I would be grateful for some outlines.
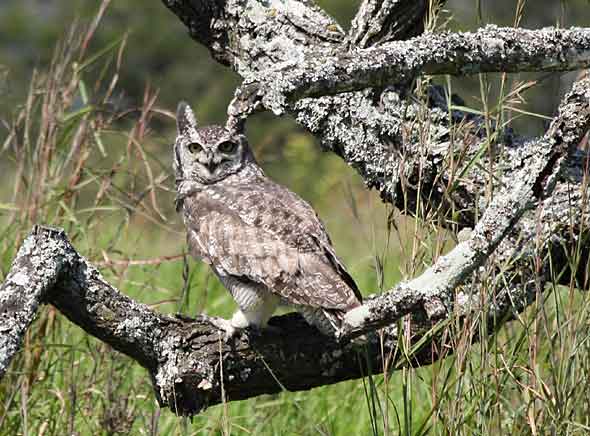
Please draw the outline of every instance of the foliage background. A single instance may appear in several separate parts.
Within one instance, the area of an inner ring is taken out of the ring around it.
[[[182,256],[185,246],[183,225],[174,211],[170,155],[175,125],[170,115],[181,98],[191,102],[201,123],[221,122],[239,77],[213,61],[206,50],[192,41],[179,21],[159,1],[111,2],[85,51],[76,40],[97,14],[100,1],[64,0],[3,0],[0,4],[0,172],[0,221],[1,273],[4,278],[19,242],[35,221],[64,227],[82,254],[103,265],[106,278],[130,296],[163,311],[192,314],[203,311],[228,317],[234,309],[230,297],[202,265]],[[26,346],[0,385],[0,434],[395,434],[473,434],[588,433],[588,382],[587,297],[556,288],[544,308],[534,308],[519,321],[509,324],[489,342],[471,346],[468,339],[453,357],[426,369],[397,371],[389,379],[381,376],[298,393],[287,393],[215,407],[189,421],[156,406],[147,374],[134,363],[78,330],[51,308],[46,308],[27,338]],[[333,155],[321,152],[314,139],[289,119],[262,114],[249,122],[249,136],[259,160],[270,176],[291,188],[313,204],[327,225],[340,255],[365,293],[375,292],[419,271],[454,241],[452,235],[439,231],[430,220],[409,220],[382,204],[374,194],[365,191],[357,174]],[[589,1],[451,0],[438,22],[452,30],[471,30],[485,23],[513,25],[519,5],[524,5],[521,27],[588,25],[590,14]],[[572,74],[523,74],[510,76],[510,83],[538,80],[539,85],[527,91],[519,108],[538,115],[520,116],[511,125],[531,135],[540,133],[572,79]],[[482,111],[502,100],[501,74],[452,79],[452,86],[473,110]],[[324,0],[318,2],[346,26],[358,6],[358,0]],[[74,51],[71,62],[59,53],[53,65],[66,65],[61,76],[51,67],[58,41],[65,41],[62,52]],[[108,99],[102,101],[114,76],[119,81]],[[95,60],[78,72],[76,59]],[[64,37],[73,22],[80,23],[72,38]],[[76,143],[76,131],[84,131],[82,145]],[[564,330],[571,334],[556,337],[554,332]],[[43,101],[53,95],[46,111]]]

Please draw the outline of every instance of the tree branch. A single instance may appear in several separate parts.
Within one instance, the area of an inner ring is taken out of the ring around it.
[[[243,333],[230,344],[222,340],[223,336],[206,315],[194,319],[173,317],[155,312],[123,295],[105,281],[97,270],[74,250],[63,231],[37,226],[26,239],[13,264],[10,277],[20,274],[25,282],[76,324],[92,335],[134,359],[149,371],[158,403],[180,415],[192,415],[223,401],[239,400],[263,394],[303,390],[365,376],[369,371],[382,372],[385,364],[394,370],[403,366],[427,365],[451,352],[439,335],[441,329],[430,329],[431,324],[418,315],[413,322],[414,336],[404,352],[398,348],[401,343],[397,327],[386,328],[380,335],[368,334],[364,348],[338,342],[321,334],[295,313],[272,318],[271,325],[279,329],[280,333],[268,332],[261,334],[255,332]],[[17,319],[27,311],[19,306],[3,306],[0,321],[0,340],[4,340],[6,332],[18,325]],[[4,296],[15,280],[7,280],[1,287]],[[2,362],[7,363],[13,353],[2,356]],[[465,307],[465,314],[470,313],[475,306]],[[33,262],[38,268],[21,267]],[[60,265],[54,269],[48,265]]]
[[[243,334],[232,343],[222,341],[223,335],[204,315],[195,319],[177,318],[155,312],[123,295],[105,281],[97,270],[73,248],[63,231],[37,226],[25,240],[0,291],[3,296],[0,321],[0,343],[15,343],[15,330],[22,339],[21,317],[30,323],[35,313],[30,304],[3,304],[7,301],[16,301],[22,292],[34,294],[37,302],[43,297],[76,324],[92,335],[132,358],[149,371],[159,404],[183,415],[195,414],[213,404],[288,390],[304,390],[366,375],[365,356],[360,357],[358,347],[341,344],[321,334],[295,313],[271,319],[271,324],[280,330],[280,335],[272,332]],[[382,372],[381,350],[390,355],[396,355],[398,341],[396,328],[391,328],[383,341],[373,334],[367,344],[371,369]],[[417,365],[431,362],[435,355],[424,349],[415,349],[411,363]],[[0,348],[3,373],[16,348]]]
[[[409,214],[414,210],[437,211],[443,215],[452,210],[458,227],[474,227],[477,198],[482,198],[489,176],[476,168],[472,168],[455,181],[455,176],[469,160],[477,156],[483,168],[497,167],[500,163],[508,175],[520,167],[528,154],[526,150],[531,141],[512,132],[501,133],[490,147],[501,151],[481,155],[480,151],[486,141],[486,131],[481,118],[453,109],[450,119],[445,93],[433,86],[428,89],[428,106],[403,86],[389,86],[379,95],[372,89],[316,98],[304,98],[291,105],[289,113],[321,141],[324,148],[334,151],[357,170],[369,188],[377,188],[385,202],[392,202]],[[319,13],[312,2],[291,2],[288,8],[280,2],[259,3],[246,1],[225,10],[228,37],[232,44],[227,53],[234,68],[249,82],[260,76],[270,77],[277,69],[294,68],[311,58],[336,56],[342,53],[342,37],[332,37],[338,25],[325,14]],[[238,90],[238,95],[245,94],[249,100],[244,103],[237,97],[237,111],[230,105],[231,119],[251,113],[252,106],[260,102],[260,90],[255,86],[246,86]],[[289,19],[295,9],[299,15],[312,17],[306,26],[300,26],[301,20]],[[580,174],[577,161],[571,160],[567,174]],[[556,191],[562,193],[570,189],[560,183]],[[452,168],[444,163],[454,159],[458,168]],[[421,193],[412,188],[419,178]],[[174,7],[190,2],[177,0]],[[453,186],[452,192],[444,192],[446,186]],[[427,123],[425,131],[422,127],[423,119]],[[545,52],[540,52],[540,58],[545,59]]]
[[[428,34],[404,41],[397,41],[366,49],[321,56],[310,57],[294,69],[273,72],[270,77],[266,74],[262,85],[263,105],[276,114],[281,114],[292,104],[305,97],[316,97],[374,87],[384,87],[394,83],[404,82],[418,74],[442,74],[461,75],[487,72],[562,71],[581,69],[590,66],[590,28],[528,30],[516,28],[498,28],[492,24],[476,32],[458,33]]]
[[[254,71],[260,72],[275,68],[287,68],[295,62],[300,62],[309,48],[328,49],[335,45],[339,45],[344,41],[345,33],[335,20],[327,14],[311,0],[291,0],[287,2],[280,0],[239,2],[235,1],[202,0],[198,1],[184,0],[162,0],[165,6],[178,16],[187,27],[192,37],[209,48],[214,58],[224,64],[229,64],[240,74],[244,76]]]
[[[318,138],[324,148],[333,151],[358,171],[368,187],[377,189],[384,201],[392,202],[406,213],[419,210],[429,213],[436,211],[442,215],[452,211],[457,227],[473,227],[476,221],[477,199],[485,197],[489,176],[478,169],[502,166],[508,176],[517,170],[529,154],[526,150],[531,141],[512,132],[500,132],[490,147],[501,152],[479,153],[486,142],[486,129],[481,118],[454,109],[449,115],[449,105],[443,91],[434,86],[427,89],[428,105],[421,96],[415,96],[406,86],[393,83],[383,91],[370,89],[316,98],[304,98],[290,105],[288,111],[298,122]],[[343,53],[342,39],[330,37],[339,26],[325,14],[318,13],[312,1],[283,3],[273,1],[264,3],[245,1],[225,8],[228,37],[232,44],[227,53],[235,70],[250,84],[237,90],[237,97],[229,109],[231,122],[241,122],[261,100],[262,92],[254,82],[257,77],[270,78],[277,69],[296,69],[308,59],[338,57]],[[312,17],[306,26],[299,26],[300,20],[289,20],[295,9],[299,15]],[[461,173],[466,164],[476,156],[482,165]],[[580,174],[577,161],[571,160],[567,174]],[[169,1],[163,0],[165,4],[174,3],[173,9],[189,1],[185,0]],[[270,95],[270,106],[276,105],[282,111],[284,100],[274,101]],[[560,183],[556,191],[561,194],[570,188]],[[413,189],[420,179],[421,191]],[[540,51],[540,58],[545,59],[545,52]],[[462,174],[461,180],[455,180],[458,173]],[[455,168],[448,165],[449,160],[454,162]]]
[[[44,239],[37,241],[33,236],[24,241],[12,265],[10,271],[0,290],[0,380],[5,373],[12,358],[20,348],[23,337],[36,315],[37,309],[47,294],[47,290],[54,285],[63,268],[63,263],[60,257],[36,256],[37,250],[52,252],[62,252],[63,250],[58,240],[50,239]],[[39,229],[35,229],[32,234],[36,236]],[[32,274],[36,276],[35,280],[31,281]]]

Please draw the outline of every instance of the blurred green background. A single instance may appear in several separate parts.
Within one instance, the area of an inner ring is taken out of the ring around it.
[[[201,123],[224,122],[226,107],[240,78],[211,59],[206,49],[191,41],[182,23],[157,0],[113,1],[108,7],[82,59],[98,58],[73,75],[76,65],[69,61],[61,87],[50,80],[58,75],[51,67],[58,40],[74,46],[65,36],[74,21],[86,27],[99,10],[99,0],[0,0],[0,223],[1,271],[3,280],[20,241],[35,221],[64,227],[79,251],[101,267],[106,278],[123,292],[161,311],[194,314],[201,311],[228,317],[234,309],[230,296],[200,263],[181,257],[185,250],[184,227],[173,209],[174,188],[171,176],[171,146],[176,131],[171,115],[180,99],[190,101]],[[157,408],[146,373],[130,361],[79,330],[47,307],[26,339],[26,345],[0,386],[0,434],[7,434],[349,434],[463,434],[528,434],[536,418],[539,426],[557,423],[554,428],[584,432],[584,424],[571,425],[586,412],[567,402],[564,413],[551,412],[558,403],[547,396],[548,414],[530,415],[543,389],[530,380],[532,394],[521,386],[533,370],[550,392],[568,392],[584,404],[584,385],[576,378],[554,379],[550,345],[545,344],[548,362],[529,361],[528,350],[538,339],[515,341],[523,331],[509,326],[488,343],[465,349],[469,364],[461,356],[424,369],[399,371],[389,378],[349,382],[301,393],[259,398],[212,409],[190,421]],[[270,176],[294,190],[311,203],[327,225],[337,250],[365,294],[388,288],[401,279],[416,274],[453,240],[427,220],[410,220],[380,203],[376,194],[366,191],[358,175],[337,157],[321,151],[316,140],[288,118],[262,114],[248,121],[248,134],[259,162]],[[513,25],[518,5],[524,5],[521,27],[588,25],[590,21],[589,1],[485,1],[451,0],[439,18],[438,24],[452,30],[472,30],[483,24]],[[575,74],[511,74],[509,84],[537,79],[539,85],[527,91],[521,109],[538,115],[518,117],[512,125],[525,134],[540,134]],[[482,110],[482,96],[492,106],[500,95],[501,74],[451,79],[453,88],[475,110]],[[360,2],[345,0],[318,1],[346,28]],[[114,76],[118,81],[109,97],[106,114],[97,109]],[[563,296],[554,299],[545,322],[552,325]],[[369,407],[365,396],[374,389],[381,405],[378,411]],[[562,323],[587,322],[577,311],[560,319]],[[583,337],[561,348],[564,360],[569,349],[578,350]],[[143,118],[141,108],[154,96],[152,111]],[[511,361],[509,384],[502,359]],[[42,100],[51,95],[55,99],[45,108]],[[579,356],[581,366],[588,364],[587,355]],[[88,135],[77,143],[76,131]],[[120,68],[115,64],[122,45]],[[51,130],[52,143],[43,136]]]

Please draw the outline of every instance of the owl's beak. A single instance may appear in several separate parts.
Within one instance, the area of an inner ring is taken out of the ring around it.
[[[205,163],[204,164],[204,165],[208,170],[211,173],[213,173],[217,165],[216,164],[213,160],[212,158]]]
[[[199,163],[203,165],[210,173],[213,173],[217,165],[214,161],[214,157],[212,153],[206,153],[206,155],[199,158]]]

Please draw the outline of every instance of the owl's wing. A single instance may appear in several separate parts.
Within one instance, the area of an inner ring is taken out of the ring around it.
[[[204,259],[223,274],[238,276],[263,284],[291,304],[301,305],[346,311],[360,304],[361,296],[356,285],[333,250],[325,229],[310,206],[285,188],[273,184],[274,186],[259,185],[246,189],[216,186],[185,200],[184,205],[185,222],[188,229],[188,241],[191,254]]]

